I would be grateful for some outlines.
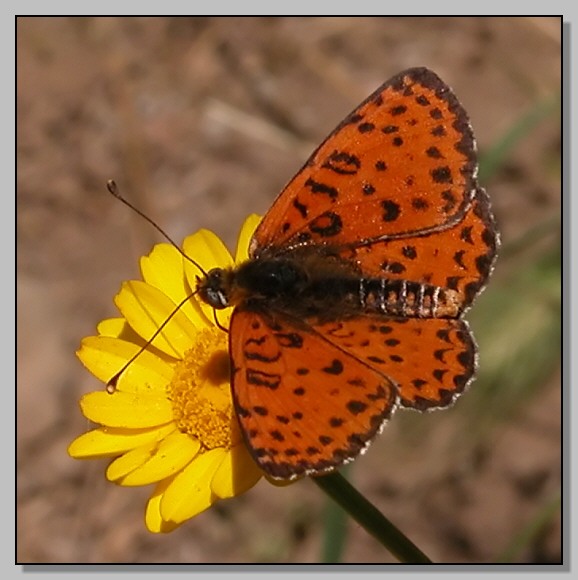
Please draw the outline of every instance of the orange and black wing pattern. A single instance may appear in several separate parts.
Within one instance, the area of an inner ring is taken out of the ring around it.
[[[290,479],[303,475],[329,471],[353,458],[363,451],[396,407],[398,396],[396,385],[382,372],[336,346],[321,335],[294,321],[238,308],[232,315],[230,330],[230,349],[233,365],[233,398],[238,419],[248,447],[257,463],[273,478]]]
[[[279,195],[255,234],[251,251],[253,258],[272,248],[288,248],[306,244],[329,244],[333,246],[358,246],[374,240],[410,237],[446,228],[462,220],[470,206],[476,190],[476,165],[474,137],[465,111],[447,85],[434,73],[423,67],[408,70],[392,78],[371,95],[336,128]]]

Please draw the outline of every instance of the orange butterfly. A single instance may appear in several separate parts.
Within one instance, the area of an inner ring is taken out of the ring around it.
[[[481,290],[492,269],[499,239],[486,193],[478,185],[475,141],[466,113],[448,86],[427,68],[406,69],[385,83],[337,126],[277,198],[256,231],[250,246],[250,259],[235,269],[213,269],[197,283],[200,297],[216,309],[235,306],[229,329],[233,400],[244,438],[257,464],[273,478],[286,479],[332,471],[363,452],[398,406],[424,410],[449,406],[472,380],[477,363],[476,345],[463,314]]]

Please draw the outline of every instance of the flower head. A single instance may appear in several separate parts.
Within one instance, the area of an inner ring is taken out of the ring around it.
[[[239,495],[254,485],[263,475],[251,457],[243,442],[233,407],[229,381],[229,361],[227,335],[219,326],[228,327],[231,309],[218,311],[218,326],[213,309],[193,298],[185,300],[194,291],[199,270],[170,245],[164,243],[155,246],[148,256],[141,258],[142,280],[125,282],[114,300],[122,317],[103,321],[98,326],[98,335],[83,339],[78,356],[87,369],[105,384],[146,345],[145,349],[127,367],[119,377],[115,388],[85,394],[80,401],[82,414],[101,426],[80,436],[71,443],[67,452],[74,458],[114,458],[105,473],[109,480],[123,486],[156,485],[146,509],[146,525],[151,532],[167,532],[210,507],[218,500]],[[204,229],[184,239],[183,252],[191,256],[207,271],[215,267],[227,268],[248,258],[248,242],[260,218],[252,215],[243,224],[234,260],[219,238]],[[147,344],[162,324],[162,330]]]

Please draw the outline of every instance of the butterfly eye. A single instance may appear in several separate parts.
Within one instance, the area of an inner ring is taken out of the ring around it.
[[[219,268],[214,268],[208,272],[205,278],[197,278],[197,286],[200,298],[206,303],[214,308],[219,309],[227,308],[230,305],[226,285],[223,269]]]

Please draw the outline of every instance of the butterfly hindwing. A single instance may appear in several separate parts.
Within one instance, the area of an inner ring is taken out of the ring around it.
[[[401,406],[422,410],[447,407],[469,384],[476,369],[476,346],[466,321],[456,319],[382,318],[361,317],[314,326],[316,331],[338,347],[391,379],[398,386]]]
[[[230,350],[233,364],[232,381],[233,400],[243,435],[254,458],[263,470],[273,478],[290,479],[301,475],[328,471],[346,462],[363,451],[397,405],[397,390],[392,381],[360,360],[340,349],[307,326],[281,316],[258,313],[240,307],[236,309],[231,320],[230,335]]]
[[[462,305],[462,309],[470,305],[485,283],[492,269],[499,242],[487,195],[483,189],[478,189],[472,204],[462,220],[449,228],[412,238],[387,240],[343,249],[340,256],[358,265],[363,277],[396,279],[429,284],[453,290],[458,293]]]

